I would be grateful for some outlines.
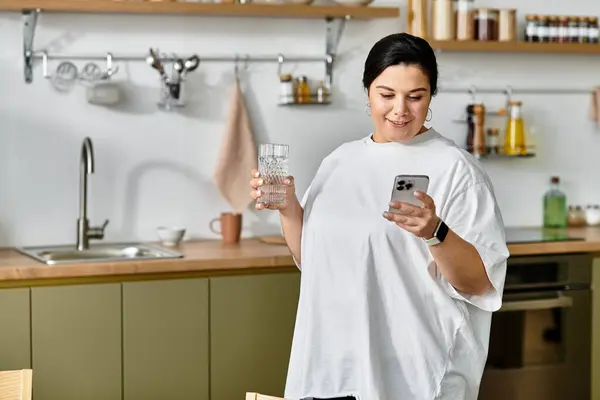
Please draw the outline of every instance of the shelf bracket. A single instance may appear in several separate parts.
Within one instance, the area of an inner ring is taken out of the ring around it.
[[[23,37],[24,72],[25,80],[26,83],[31,83],[33,80],[33,58],[34,52],[33,48],[35,32],[38,17],[40,10],[36,9],[37,10],[25,10],[22,12],[24,24]]]
[[[348,14],[345,17],[337,19],[330,17],[326,18],[327,25],[326,38],[326,60],[325,64],[326,71],[325,84],[327,88],[331,88],[333,81],[333,66],[337,52],[338,46],[340,42],[344,29],[347,20],[351,18]]]

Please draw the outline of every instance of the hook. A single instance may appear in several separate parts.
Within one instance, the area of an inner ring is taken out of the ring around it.
[[[507,106],[511,100],[511,99],[513,92],[512,87],[509,85],[507,85],[505,91],[504,89],[504,94],[505,92],[507,98],[506,102]]]
[[[281,76],[282,74],[282,66],[284,62],[284,58],[283,54],[279,53],[278,56],[278,75]]]
[[[112,53],[108,52],[106,54],[106,67],[107,69],[105,73],[103,74],[102,79],[106,79],[111,77],[118,72],[119,67],[117,65],[113,70],[113,66],[112,64],[113,58]]]
[[[475,85],[471,85],[470,90],[469,88],[468,92],[471,96],[471,103],[473,104],[477,104],[476,97],[477,91]]]
[[[48,72],[48,55],[46,51],[42,51],[42,72],[43,78],[48,79],[50,79],[51,78]]]

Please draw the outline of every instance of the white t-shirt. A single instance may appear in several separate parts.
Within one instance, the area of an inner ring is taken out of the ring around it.
[[[304,211],[301,253],[301,290],[285,394],[288,399],[354,397],[363,400],[476,400],[487,355],[491,316],[501,305],[508,255],[502,219],[489,178],[474,158],[434,130],[430,129],[406,143],[375,143],[370,136],[343,144],[324,159],[302,200]],[[460,295],[440,274],[424,241],[383,218],[382,213],[388,208],[394,177],[399,174],[424,174],[430,177],[428,194],[434,199],[438,214],[454,232],[475,246],[481,256],[494,289],[481,296]]]

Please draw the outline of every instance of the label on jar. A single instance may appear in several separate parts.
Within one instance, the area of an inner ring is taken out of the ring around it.
[[[579,36],[582,37],[588,37],[589,35],[589,29],[586,27],[579,27]]]
[[[562,27],[562,26],[558,28],[558,37],[561,38],[567,38],[568,36],[568,28],[566,27]]]
[[[570,26],[569,29],[569,36],[571,37],[575,37],[579,36],[579,27],[575,26]]]
[[[588,29],[588,37],[591,39],[596,39],[600,36],[599,35],[600,32],[598,27],[593,27]]]
[[[526,27],[526,34],[528,37],[532,37],[536,35],[537,31],[537,30],[533,22],[529,22]]]
[[[537,30],[537,34],[540,39],[540,41],[543,39],[548,37],[548,27],[542,26],[538,26]]]
[[[549,28],[549,36],[553,38],[557,37],[558,35],[558,28],[554,26],[550,27]]]

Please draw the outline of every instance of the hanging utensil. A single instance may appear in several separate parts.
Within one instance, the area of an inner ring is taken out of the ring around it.
[[[78,71],[76,65],[69,61],[62,61],[57,67],[56,71],[51,80],[53,87],[58,91],[62,92],[66,92],[70,91],[73,87],[78,75]]]
[[[200,59],[198,55],[194,55],[184,61],[184,68],[181,75],[182,78],[190,72],[194,71],[198,67],[200,63]]]
[[[150,48],[149,51],[149,55],[146,59],[146,61],[150,66],[158,71],[161,77],[165,83],[169,82],[169,78],[166,73],[164,67],[164,66],[160,58],[152,48]]]

